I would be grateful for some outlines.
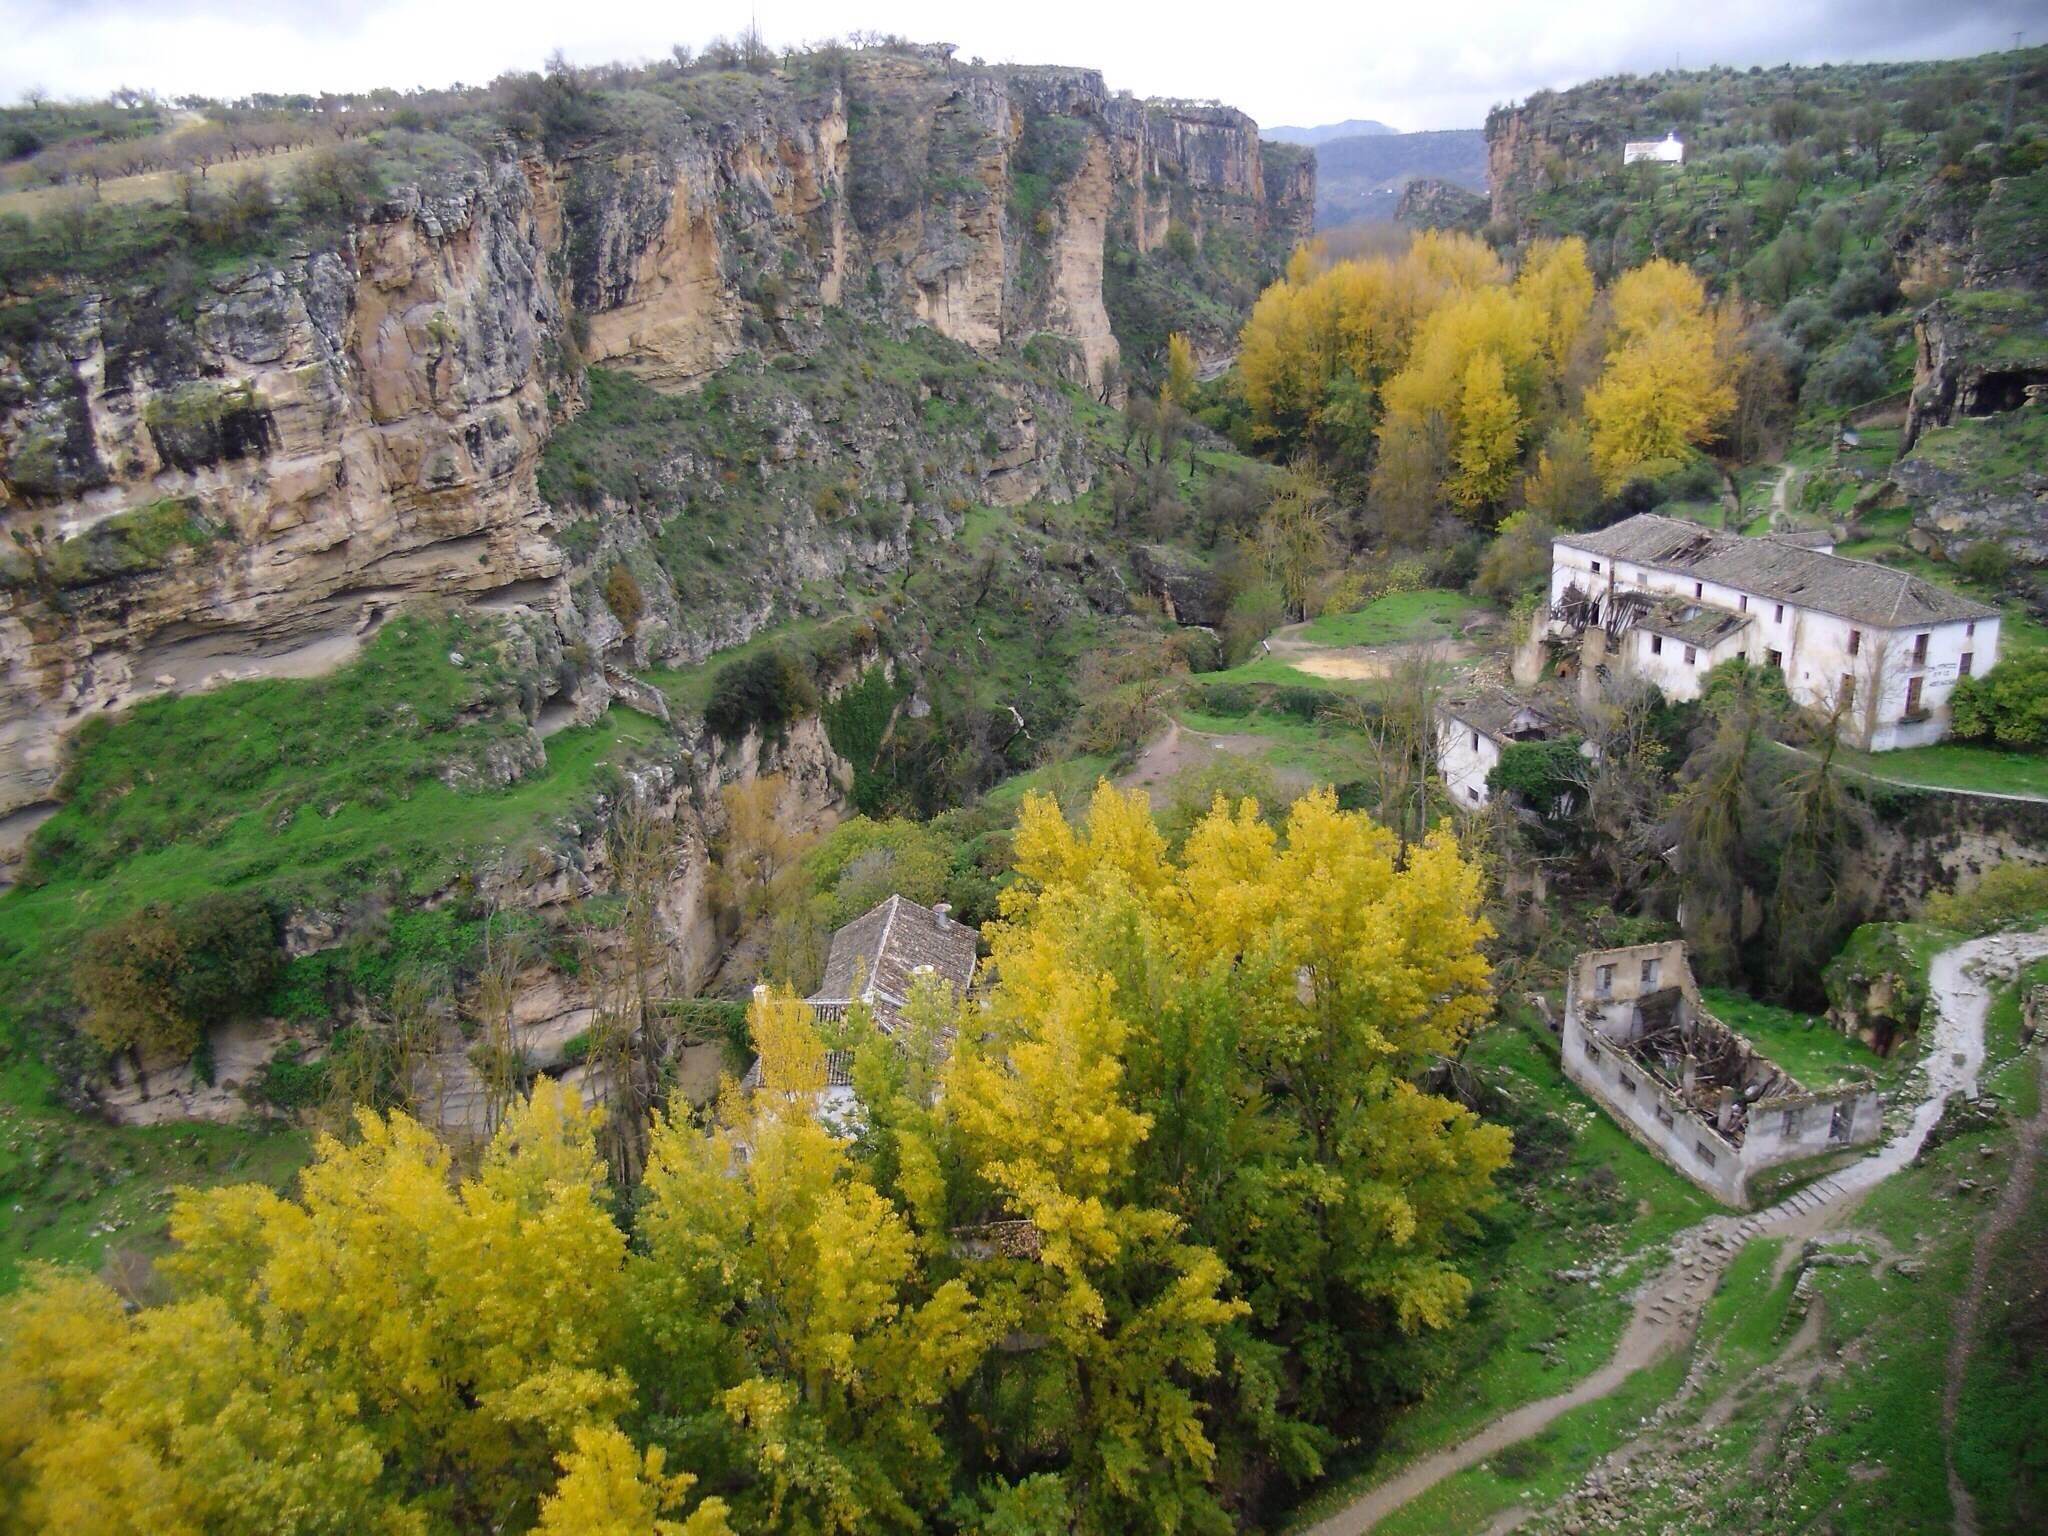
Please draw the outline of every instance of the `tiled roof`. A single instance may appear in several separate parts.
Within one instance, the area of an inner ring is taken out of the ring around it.
[[[1786,602],[1887,629],[1996,617],[1999,610],[1912,575],[1868,562],[1803,548],[1789,539],[1744,537],[1645,512],[1595,533],[1562,535],[1555,541],[1573,548],[1725,585],[1761,598]]]
[[[916,972],[925,965],[952,984],[957,995],[965,995],[972,980],[977,954],[975,930],[897,894],[833,933],[823,983],[808,1001],[819,1008],[842,1007],[858,1000],[869,1003],[882,1029],[889,1030],[908,995]]]

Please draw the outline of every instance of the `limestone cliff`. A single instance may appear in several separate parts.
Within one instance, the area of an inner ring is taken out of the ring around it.
[[[52,796],[69,725],[153,691],[202,687],[223,677],[324,671],[401,599],[503,593],[636,660],[696,655],[744,636],[805,580],[903,560],[919,483],[972,503],[1074,493],[1089,482],[1057,393],[1016,385],[983,424],[972,462],[873,461],[904,423],[782,422],[776,449],[820,465],[851,451],[868,514],[857,533],[795,518],[715,614],[670,611],[665,649],[574,614],[561,533],[584,509],[548,504],[535,473],[548,436],[579,410],[583,362],[622,368],[662,391],[691,389],[743,352],[799,360],[828,348],[834,311],[896,331],[922,323],[984,354],[1019,352],[1106,400],[1119,395],[1121,346],[1104,299],[1104,252],[1128,224],[1140,250],[1158,248],[1177,222],[1270,255],[1307,230],[1314,178],[1298,164],[1269,189],[1255,123],[1226,107],[1113,96],[1092,70],[964,68],[934,51],[856,53],[831,76],[711,76],[620,96],[583,131],[547,141],[487,132],[436,156],[344,233],[223,270],[190,306],[166,310],[143,284],[41,294],[48,321],[0,329],[0,521],[18,546],[0,567],[0,818]],[[706,461],[668,455],[679,500],[716,500]],[[829,504],[820,486],[792,484],[787,500]],[[635,535],[622,528],[600,552],[630,551]]]

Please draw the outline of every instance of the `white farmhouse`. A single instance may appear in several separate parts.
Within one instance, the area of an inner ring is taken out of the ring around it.
[[[1682,164],[1684,159],[1684,146],[1673,130],[1661,141],[1627,141],[1624,147],[1624,165],[1645,162],[1668,164]]]
[[[1582,652],[1582,665],[1604,662],[1645,676],[1673,699],[1695,698],[1710,668],[1734,656],[1781,670],[1794,701],[1822,711],[1840,711],[1846,739],[1871,752],[1929,744],[1947,733],[1949,697],[1959,677],[1982,674],[1998,659],[1998,610],[1904,572],[1834,554],[1793,536],[1745,537],[1644,513],[1595,533],[1562,535],[1553,541],[1550,628],[1588,636],[1596,650]]]
[[[1513,742],[1546,740],[1560,733],[1556,719],[1539,707],[1495,689],[1445,699],[1437,708],[1437,768],[1453,803],[1462,810],[1477,811],[1490,803],[1489,778],[1505,747]]]

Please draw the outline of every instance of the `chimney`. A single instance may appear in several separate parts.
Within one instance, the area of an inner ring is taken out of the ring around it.
[[[950,914],[952,909],[949,902],[941,901],[933,904],[931,909],[935,916],[943,920],[951,921]]]

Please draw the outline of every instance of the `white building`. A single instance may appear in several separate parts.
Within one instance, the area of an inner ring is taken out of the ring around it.
[[[1627,141],[1624,147],[1624,165],[1633,164],[1642,161],[1669,164],[1682,164],[1684,159],[1684,146],[1673,130],[1661,141]]]
[[[1534,705],[1497,690],[1444,699],[1437,708],[1436,766],[1454,804],[1462,810],[1475,811],[1490,803],[1489,778],[1505,747],[1514,742],[1546,740],[1560,733],[1555,716]]]
[[[1781,670],[1794,701],[1825,712],[1841,711],[1845,739],[1872,752],[1940,741],[1948,729],[1948,701],[1958,677],[1983,674],[1998,659],[1998,610],[1902,571],[1833,554],[1795,536],[1743,537],[1652,514],[1641,514],[1596,533],[1560,535],[1553,543],[1550,628],[1596,637],[1597,653],[1581,658],[1635,671],[1675,699],[1695,698],[1710,668],[1734,656]]]

